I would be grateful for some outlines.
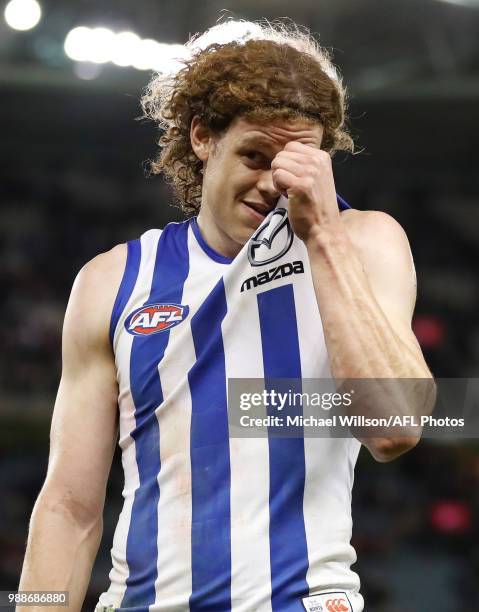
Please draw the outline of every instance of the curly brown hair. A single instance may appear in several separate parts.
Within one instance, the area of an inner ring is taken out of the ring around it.
[[[199,211],[201,200],[203,164],[193,152],[190,139],[190,128],[193,117],[198,116],[203,124],[213,133],[221,135],[236,117],[262,121],[301,118],[322,124],[324,131],[321,148],[333,154],[337,150],[354,151],[353,142],[345,126],[346,112],[346,92],[326,50],[307,32],[298,26],[261,24],[261,36],[254,39],[211,44],[202,49],[191,45],[192,55],[183,61],[183,68],[174,74],[156,76],[149,84],[142,99],[143,115],[157,122],[164,132],[158,143],[160,148],[157,158],[150,163],[154,175],[163,172],[173,185],[181,208],[188,216]]]

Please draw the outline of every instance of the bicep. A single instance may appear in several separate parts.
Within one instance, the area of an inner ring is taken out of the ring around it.
[[[357,251],[374,297],[389,323],[398,336],[406,345],[415,350],[420,350],[412,329],[411,324],[415,306],[417,289],[416,275],[413,258],[407,237],[400,225],[387,214],[375,212],[369,213],[369,220],[361,232],[357,232],[354,241],[357,247]]]

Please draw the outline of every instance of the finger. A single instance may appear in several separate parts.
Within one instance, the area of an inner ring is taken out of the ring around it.
[[[287,144],[281,153],[291,155],[305,155],[309,159],[311,164],[316,167],[328,168],[332,168],[332,159],[330,153],[319,148],[303,144],[296,141],[292,141]]]
[[[320,150],[316,145],[312,144],[307,144],[294,140],[287,142],[283,150],[286,151],[303,153],[310,154],[312,149],[318,151]]]
[[[314,166],[321,165],[327,162],[331,163],[331,157],[329,153],[311,145],[307,145],[297,142],[288,142],[285,147],[278,155],[281,154],[291,156],[299,160],[301,157],[304,161],[301,163],[309,163]]]
[[[294,174],[283,168],[280,168],[273,171],[272,175],[273,183],[276,189],[283,195],[287,196],[288,190],[294,187],[295,183],[296,185],[297,178]]]
[[[283,169],[299,177],[305,173],[305,163],[303,160],[299,160],[289,157],[283,156],[279,157],[278,154],[273,160],[271,164],[272,171]]]
[[[292,152],[287,152],[283,150],[276,155],[273,160],[273,164],[275,161],[279,162],[283,160],[291,160],[301,165],[310,164],[314,164],[314,159],[311,158],[311,155],[305,155],[304,153]]]

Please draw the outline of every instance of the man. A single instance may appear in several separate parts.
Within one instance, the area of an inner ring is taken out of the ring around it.
[[[34,509],[20,590],[68,590],[71,610],[80,610],[101,536],[105,489],[119,426],[119,441],[125,473],[124,504],[113,542],[109,592],[102,594],[96,610],[292,611],[297,610],[362,611],[358,577],[350,568],[356,557],[350,544],[352,471],[361,445],[355,438],[233,438],[229,436],[227,384],[228,378],[301,379],[332,376],[337,380],[353,378],[432,378],[410,327],[415,298],[415,273],[407,240],[400,226],[386,214],[352,210],[336,195],[331,160],[334,150],[352,148],[344,123],[344,90],[325,53],[304,32],[264,26],[260,36],[197,50],[176,75],[154,79],[144,98],[144,110],[166,129],[154,168],[170,177],[185,211],[199,214],[188,221],[145,233],[140,239],[96,257],[78,274],[65,318],[62,378],[53,417],[48,475]],[[374,437],[361,440],[378,461],[389,461],[416,445],[419,435],[407,437]],[[420,390],[409,396],[403,414],[419,414],[428,398]]]

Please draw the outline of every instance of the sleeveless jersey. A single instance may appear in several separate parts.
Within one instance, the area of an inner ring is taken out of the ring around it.
[[[328,378],[330,373],[321,320],[305,244],[293,234],[281,200],[233,261],[212,250],[202,237],[196,218],[149,231],[129,244],[126,267],[113,310],[110,333],[115,356],[119,389],[119,436],[125,480],[123,494],[124,502],[113,539],[110,588],[100,596],[96,611],[175,612],[191,611],[290,612],[305,610],[301,599],[329,589],[359,591],[359,578],[349,567],[357,559],[351,544],[351,495],[354,467],[361,444],[353,438],[234,438],[229,435],[227,407],[227,381],[231,378]],[[349,206],[338,197],[340,210]]]

